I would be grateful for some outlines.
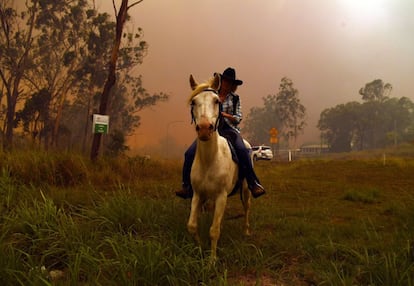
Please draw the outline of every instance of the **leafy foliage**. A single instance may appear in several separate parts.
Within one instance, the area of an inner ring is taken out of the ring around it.
[[[385,95],[391,91],[391,84],[382,84],[382,80],[376,80],[363,87],[360,92],[365,101],[363,103],[351,102],[323,110],[318,123],[318,127],[322,132],[322,136],[327,143],[331,146],[331,150],[335,152],[346,152],[352,150],[358,150],[379,148],[391,145],[396,145],[398,142],[414,140],[414,135],[413,131],[414,127],[413,121],[414,117],[414,103],[409,99],[405,97],[399,98],[391,98]]]
[[[24,93],[22,89],[22,80],[26,71],[32,67],[31,55],[35,21],[37,15],[38,1],[27,1],[26,6],[27,10],[19,14],[13,7],[13,1],[8,0],[0,1],[0,89],[5,92],[6,103],[4,107],[4,117],[0,118],[4,123],[1,131],[3,135],[3,146],[6,150],[10,150],[13,143],[13,130],[15,122],[14,119],[17,103]],[[4,99],[2,95],[0,99]]]
[[[6,134],[4,144],[12,146],[12,138],[18,123],[28,132],[29,126],[29,121],[34,122],[32,106],[32,97],[42,94],[45,89],[49,95],[49,103],[43,106],[41,124],[36,125],[37,133],[43,134],[39,141],[43,140],[45,148],[53,147],[68,148],[84,148],[91,140],[90,115],[98,111],[100,93],[108,72],[108,65],[111,55],[111,49],[114,39],[116,25],[108,13],[99,13],[88,6],[88,0],[31,0],[16,8],[12,1],[7,0],[0,3],[1,28],[0,47],[0,91],[0,100],[6,97],[5,107],[8,111],[0,114],[0,118],[6,127],[2,131]],[[123,34],[120,48],[116,75],[118,79],[116,87],[112,90],[108,113],[111,117],[111,130],[119,130],[127,137],[139,126],[140,117],[136,114],[142,109],[167,99],[168,95],[164,93],[150,94],[144,89],[140,75],[134,75],[133,68],[143,62],[149,46],[143,39],[143,30],[139,28]],[[16,101],[22,101],[26,110],[17,110]]]
[[[283,135],[288,142],[293,137],[296,146],[296,140],[299,134],[302,133],[305,126],[305,119],[306,111],[305,107],[301,104],[298,95],[298,90],[293,87],[293,83],[291,79],[284,77],[281,81],[278,94],[276,100],[276,105],[279,111],[280,118],[283,125]]]
[[[269,130],[274,127],[278,129],[282,126],[278,113],[276,106],[276,97],[273,95],[269,95],[263,99],[264,105],[263,107],[253,107],[250,111],[245,122],[243,132],[246,132],[248,135],[249,141],[255,145],[262,144],[269,141]]]
[[[283,77],[281,81],[277,95],[269,95],[263,99],[263,107],[253,107],[250,111],[246,119],[244,131],[246,131],[251,142],[255,142],[258,144],[263,144],[263,142],[268,142],[270,137],[269,132],[270,128],[275,128],[279,130],[280,136],[285,139],[284,145],[288,145],[291,138],[295,140],[299,134],[303,131],[305,124],[305,119],[306,109],[300,102],[298,95],[298,90],[293,87],[293,82],[289,78]]]
[[[47,122],[49,110],[49,106],[51,98],[51,94],[45,89],[43,89],[38,92],[34,93],[31,97],[27,99],[22,110],[17,112],[16,113],[16,125],[20,122],[23,126],[24,132],[30,133],[34,140],[39,133],[39,131],[44,129],[43,125],[44,126]]]
[[[388,83],[384,84],[382,80],[381,79],[377,79],[367,84],[362,88],[358,92],[362,95],[362,99],[365,101],[381,101],[385,100],[392,90],[392,85]]]

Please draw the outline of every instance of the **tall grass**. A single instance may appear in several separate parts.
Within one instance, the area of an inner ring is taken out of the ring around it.
[[[92,165],[87,158],[74,154],[26,153],[2,155],[0,179],[0,285],[414,285],[414,194],[412,188],[414,184],[414,159],[389,155],[385,165],[380,157],[309,159],[289,163],[257,162],[255,168],[267,190],[266,196],[253,201],[251,219],[253,234],[250,238],[242,235],[241,204],[237,196],[229,199],[218,250],[219,259],[214,266],[209,263],[209,241],[208,234],[212,213],[203,213],[200,219],[201,246],[196,245],[185,229],[191,202],[174,197],[174,189],[180,185],[181,162],[167,161],[149,161],[142,158],[103,159]]]

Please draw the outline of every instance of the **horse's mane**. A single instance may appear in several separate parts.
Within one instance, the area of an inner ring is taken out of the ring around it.
[[[208,82],[202,83],[197,85],[197,86],[192,92],[189,98],[187,103],[190,104],[191,104],[192,99],[198,94],[207,89],[212,87],[213,81],[214,81],[214,77],[208,80]]]

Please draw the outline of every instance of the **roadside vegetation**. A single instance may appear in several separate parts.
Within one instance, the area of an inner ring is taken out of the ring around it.
[[[253,233],[251,237],[242,236],[242,208],[239,198],[235,196],[229,199],[218,251],[219,259],[214,267],[208,264],[210,212],[203,213],[200,223],[203,241],[200,249],[185,230],[191,201],[176,198],[173,191],[179,186],[182,161],[149,160],[141,157],[101,159],[93,163],[83,156],[67,153],[20,152],[0,155],[0,285],[414,285],[414,147],[408,145],[392,149],[367,152],[338,154],[289,162],[261,161],[255,163],[256,170],[267,190],[266,196],[253,201],[251,219]]]

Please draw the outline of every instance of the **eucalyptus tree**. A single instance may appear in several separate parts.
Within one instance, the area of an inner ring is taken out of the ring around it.
[[[31,54],[33,47],[33,40],[35,29],[35,25],[39,12],[39,2],[35,0],[31,1],[26,1],[24,11],[18,12],[14,1],[10,0],[2,0],[0,3],[0,80],[1,100],[5,94],[5,114],[2,119],[4,124],[1,130],[3,140],[2,145],[5,150],[10,150],[13,145],[13,129],[15,125],[15,115],[17,104],[25,93],[22,82],[26,71],[32,67]],[[3,107],[4,102],[1,102]]]
[[[141,63],[147,52],[148,45],[142,38],[142,30],[138,28],[135,32],[123,32],[107,13],[100,13],[89,7],[87,0],[28,0],[24,6],[21,2],[18,9],[13,6],[13,2],[6,0],[1,2],[0,10],[1,26],[4,36],[0,37],[0,77],[0,101],[4,97],[8,99],[4,105],[7,109],[3,118],[5,136],[9,140],[2,140],[5,146],[12,147],[13,128],[20,123],[27,132],[27,125],[42,129],[34,131],[38,136],[39,140],[43,140],[45,147],[56,146],[62,129],[71,134],[78,144],[82,141],[84,146],[91,135],[90,120],[92,112],[106,113],[103,109],[112,114],[111,124],[119,129],[122,134],[131,134],[134,128],[139,127],[139,117],[137,113],[143,108],[169,98],[165,93],[150,94],[143,88],[141,76],[133,76],[133,68]],[[43,95],[45,89],[50,97],[42,106],[44,110],[42,118],[27,116],[31,109],[31,96]],[[142,1],[138,1],[121,9],[123,16],[116,19],[120,24],[128,19],[127,10]],[[112,90],[105,85],[107,77],[119,79]],[[17,104],[19,100],[28,102],[21,112],[15,117]],[[104,101],[101,95],[109,91]],[[109,94],[115,95],[109,101]],[[115,49],[118,56],[114,57]],[[105,86],[103,93],[101,86]]]
[[[279,132],[280,136],[285,140],[282,144],[288,146],[291,138],[294,140],[294,146],[296,143],[296,139],[303,130],[305,126],[306,109],[300,102],[298,90],[294,88],[292,80],[286,77],[282,77],[278,93],[275,95],[269,95],[263,99],[263,107],[253,107],[250,111],[244,123],[244,131],[248,134],[248,138],[253,142],[264,142],[269,141],[270,137],[269,131],[273,128],[276,128]]]
[[[83,142],[86,143],[87,134],[89,130],[86,126],[92,112],[110,115],[111,128],[118,136],[110,136],[110,140],[124,136],[132,135],[134,131],[140,124],[140,117],[138,113],[143,109],[149,106],[155,105],[160,101],[168,100],[168,96],[165,92],[149,93],[143,86],[142,75],[136,75],[135,67],[141,64],[148,51],[148,45],[143,39],[143,30],[139,28],[133,28],[127,25],[127,32],[122,31],[129,17],[126,11],[143,1],[137,1],[129,5],[127,0],[123,2],[118,13],[114,2],[114,8],[117,15],[116,22],[108,23],[109,14],[104,13],[97,16],[92,24],[100,23],[95,28],[90,30],[88,41],[88,63],[83,71],[84,77],[89,78],[89,84],[86,85],[90,92],[78,92],[77,104],[87,101],[86,122]],[[91,158],[95,160],[99,150],[101,134],[94,134],[91,151]],[[97,69],[95,64],[90,64],[98,62],[102,69]],[[108,146],[115,146],[110,142],[106,142]],[[104,85],[103,91],[97,90]],[[88,96],[82,98],[82,94],[88,94]]]
[[[380,147],[385,131],[386,119],[387,121],[386,114],[384,111],[385,107],[385,103],[389,98],[392,91],[392,85],[389,83],[384,83],[382,79],[376,79],[371,82],[366,83],[364,87],[360,88],[359,93],[362,97],[365,106],[364,113],[364,120],[367,126],[367,132],[365,137],[364,148],[375,148]]]
[[[390,145],[396,145],[400,142],[405,141],[410,141],[414,140],[414,135],[411,130],[414,126],[413,116],[414,114],[414,104],[410,99],[406,97],[397,98],[393,97],[395,98],[390,98],[384,102],[382,110],[383,114],[383,121],[381,125],[383,129],[383,134],[379,143],[381,146]]]
[[[364,102],[360,103],[356,102],[352,102],[338,105],[332,108],[326,109],[322,112],[318,124],[318,128],[322,131],[322,135],[330,146],[332,151],[339,152],[368,149],[380,148],[396,144],[402,141],[410,141],[414,139],[414,105],[411,100],[405,97],[398,98],[394,97],[389,97],[392,87],[390,84],[384,84],[382,80],[376,80],[366,84],[365,87],[360,89],[360,93]]]
[[[105,85],[110,66],[107,62],[111,61],[114,40],[116,33],[116,23],[112,21],[110,15],[106,13],[99,13],[93,10],[87,10],[87,29],[84,34],[85,38],[86,48],[81,50],[79,55],[83,60],[79,68],[75,71],[77,82],[73,95],[71,104],[66,104],[65,111],[62,118],[63,130],[69,130],[73,142],[80,142],[84,151],[86,146],[92,137],[90,124],[92,113],[101,113],[100,108],[102,97],[101,87]],[[123,32],[118,52],[115,73],[116,80],[106,100],[106,112],[110,117],[110,128],[117,136],[109,136],[109,140],[117,139],[121,136],[130,136],[140,124],[139,112],[144,108],[156,104],[160,101],[168,99],[168,95],[162,92],[151,94],[144,88],[141,75],[135,75],[135,67],[141,64],[148,51],[148,45],[143,39],[143,32],[141,28],[134,28],[127,26],[127,32]],[[111,146],[118,146],[112,142],[105,140],[104,145]]]
[[[82,60],[77,56],[83,45],[81,32],[84,31],[85,17],[84,11],[87,6],[87,0],[27,0],[25,4],[6,1],[1,1],[1,24],[4,37],[0,37],[0,42],[2,54],[0,66],[1,76],[7,91],[7,114],[5,119],[5,134],[4,147],[12,148],[13,130],[16,120],[15,115],[18,101],[30,98],[29,89],[31,94],[45,90],[52,96],[48,106],[43,108],[49,108],[51,112],[47,112],[48,118],[43,118],[44,124],[42,131],[46,147],[48,147],[50,134],[52,143],[55,139],[61,117],[63,103],[74,84],[76,80],[74,72]]]
[[[37,138],[40,142],[41,135],[40,133],[44,131],[44,126],[46,121],[49,117],[49,107],[51,99],[51,95],[49,91],[45,89],[41,90],[33,94],[24,102],[24,106],[22,110],[16,111],[16,122],[20,122],[22,124],[23,130],[25,133],[29,134],[34,143]]]
[[[390,94],[392,90],[392,85],[389,83],[385,83],[380,79],[376,79],[371,82],[367,83],[366,83],[364,87],[360,88],[359,92],[362,97],[363,100],[367,102],[372,101],[376,101],[381,102],[387,99]]]
[[[86,48],[87,44],[86,40],[88,28],[87,13],[88,8],[87,1],[83,0],[42,0],[39,7],[39,11],[35,27],[39,33],[34,39],[33,56],[33,68],[29,70],[26,76],[26,80],[31,90],[39,90],[47,89],[51,95],[49,107],[49,117],[44,119],[45,125],[42,134],[45,148],[56,145],[59,128],[63,112],[63,107],[77,84],[78,80],[76,72],[84,63],[83,52]]]
[[[293,85],[293,81],[287,77],[283,77],[280,84],[278,93],[276,97],[276,105],[278,110],[278,114],[283,125],[282,134],[285,138],[288,143],[292,137],[294,141],[294,145],[296,145],[296,140],[299,134],[303,132],[305,125],[306,108],[302,105],[298,96],[299,92]]]
[[[118,12],[116,8],[115,1],[113,0],[113,6],[115,11],[116,17],[116,21],[115,38],[114,43],[112,47],[111,53],[111,57],[108,63],[108,73],[104,88],[100,98],[99,111],[100,114],[106,114],[110,97],[110,92],[116,81],[116,70],[120,47],[123,33],[124,25],[128,17],[128,10],[134,6],[142,2],[143,0],[136,1],[129,4],[129,0],[122,0],[121,4]],[[96,160],[98,156],[99,152],[101,138],[102,134],[100,133],[95,133],[93,139],[91,150],[91,155],[90,153],[91,160]]]
[[[244,123],[243,132],[247,133],[247,137],[251,143],[256,144],[254,145],[263,144],[270,141],[270,136],[269,132],[273,127],[279,130],[282,126],[276,103],[276,95],[269,95],[263,98],[263,107],[255,107],[251,108],[248,115],[247,115]]]
[[[111,56],[111,50],[115,33],[116,25],[111,19],[110,15],[106,13],[98,13],[94,10],[87,10],[87,22],[84,40],[86,44],[85,48],[80,51],[79,56],[83,59],[82,63],[75,72],[77,84],[75,91],[72,98],[72,104],[68,105],[62,121],[71,131],[72,136],[76,138],[77,142],[82,142],[82,148],[84,149],[90,136],[90,125],[92,113],[98,113],[98,108],[100,100],[101,87],[104,86],[108,71],[108,62]],[[128,99],[128,88],[122,84],[129,84],[135,80],[141,84],[140,77],[129,75],[129,74],[135,66],[142,63],[142,59],[146,55],[148,44],[142,40],[142,30],[138,29],[136,33],[123,33],[124,40],[119,51],[118,65],[115,72],[118,79],[117,86],[110,92],[117,95],[112,97],[112,102],[109,106],[109,113],[111,113],[111,126],[116,126],[117,118],[121,114],[134,117],[130,114],[131,109],[131,105],[127,103]],[[135,79],[128,82],[120,79],[128,77]],[[131,125],[125,124],[124,127],[128,131]]]
[[[351,150],[353,145],[353,141],[359,134],[354,131],[357,129],[356,125],[359,121],[360,108],[361,104],[357,102],[351,102],[344,104],[340,104],[332,108],[329,108],[322,111],[318,123],[318,127],[322,133],[322,139],[330,145],[330,150],[334,152],[347,152]]]

